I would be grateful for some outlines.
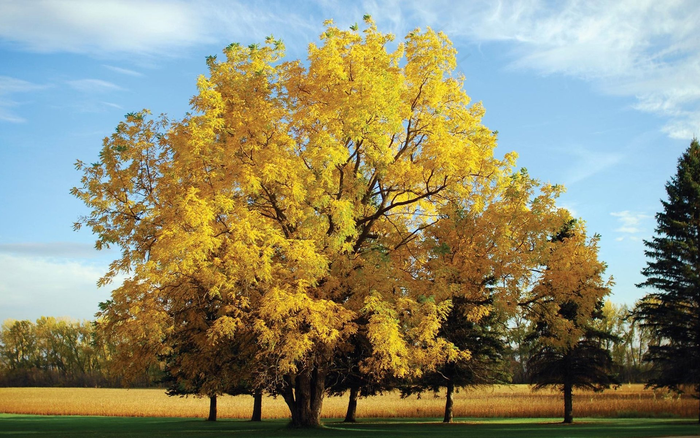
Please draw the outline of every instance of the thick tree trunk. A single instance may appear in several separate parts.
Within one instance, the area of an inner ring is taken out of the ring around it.
[[[347,411],[346,416],[343,422],[350,423],[356,423],[356,415],[357,405],[359,394],[359,388],[355,387],[351,387]]]
[[[209,413],[209,417],[208,415],[207,421],[216,421],[217,417],[217,396],[216,395],[210,396]]]
[[[254,421],[258,422],[262,420],[262,404],[263,394],[261,390],[255,390],[254,395],[253,393],[254,399],[254,404],[252,416],[250,421]]]
[[[321,411],[325,390],[325,372],[314,368],[311,370],[306,370],[295,376],[289,376],[285,377],[286,385],[282,395],[290,410],[292,418],[291,427],[306,428],[319,427],[321,424]]]
[[[569,382],[564,382],[564,423],[568,424],[573,423],[572,395],[572,384]]]
[[[454,400],[453,396],[454,392],[454,386],[453,382],[448,382],[446,389],[446,400],[444,416],[443,423],[451,423],[453,420],[453,408]]]

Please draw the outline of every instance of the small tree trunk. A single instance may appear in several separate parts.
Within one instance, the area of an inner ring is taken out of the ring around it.
[[[454,391],[454,382],[448,382],[446,389],[446,400],[443,423],[451,423],[453,420],[453,407],[454,401],[453,397]]]
[[[252,416],[250,421],[254,421],[258,422],[262,420],[262,404],[263,394],[261,390],[255,390],[253,395],[254,397],[254,404]]]
[[[353,386],[350,390],[350,394],[346,416],[343,422],[350,423],[356,423],[356,417],[357,403],[359,395],[359,388]]]
[[[209,417],[208,415],[207,421],[216,421],[217,417],[217,396],[216,395],[210,396],[209,413]]]
[[[568,382],[565,382],[564,387],[564,423],[568,424],[573,423],[572,395],[572,384]]]

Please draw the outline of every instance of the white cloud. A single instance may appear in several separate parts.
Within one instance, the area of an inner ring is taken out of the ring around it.
[[[122,88],[110,82],[102,80],[96,79],[82,79],[78,80],[67,81],[68,85],[78,91],[88,93],[96,93],[112,91],[117,91],[122,90]]]
[[[132,70],[115,66],[107,65],[103,65],[103,67],[115,72],[126,75],[130,76],[139,77],[143,76],[143,74],[139,72]]]
[[[576,0],[549,2],[543,0],[507,1],[480,1],[462,2],[453,6],[447,2],[427,2],[416,0],[410,4],[413,10],[431,12],[424,15],[436,28],[444,30],[453,38],[460,38],[477,43],[492,42],[509,42],[513,68],[530,70],[545,74],[564,74],[590,81],[599,89],[606,93],[637,99],[636,109],[658,115],[668,120],[663,130],[671,137],[690,138],[700,125],[700,86],[697,79],[700,75],[700,40],[697,36],[697,24],[700,20],[700,3],[694,0],[659,1],[655,0],[582,1]]]
[[[10,98],[10,95],[21,93],[27,93],[48,88],[48,86],[36,84],[23,80],[6,76],[0,76],[0,121],[15,123],[23,123],[27,120],[17,114],[11,109],[20,105],[20,103]]]
[[[202,13],[196,3],[178,1],[152,0],[148,1],[132,0],[74,0],[70,1],[56,0],[40,0],[30,1],[0,0],[0,38],[32,51],[41,52],[68,52],[98,54],[105,52],[115,52],[149,54],[160,53],[166,54],[171,49],[210,41],[206,23],[202,18]]]
[[[613,231],[623,234],[615,239],[621,241],[627,238],[635,241],[640,240],[639,234],[645,231],[641,224],[652,216],[641,213],[628,211],[624,211],[616,212],[612,212],[611,215],[617,219],[620,226]]]
[[[95,258],[107,254],[110,250],[97,251],[92,245],[83,243],[67,242],[21,242],[19,243],[0,243],[0,254],[28,257],[53,258],[57,257],[74,259],[77,258]]]
[[[109,288],[98,289],[95,282],[106,272],[106,267],[77,261],[0,253],[0,321],[11,318],[35,320],[41,316],[68,316],[80,319],[91,319],[98,308],[98,303],[109,298]]]
[[[601,151],[596,151],[583,147],[571,147],[562,151],[571,157],[565,161],[573,164],[570,168],[564,169],[565,175],[563,178],[564,184],[568,186],[578,183],[613,166],[622,160],[624,154]]]

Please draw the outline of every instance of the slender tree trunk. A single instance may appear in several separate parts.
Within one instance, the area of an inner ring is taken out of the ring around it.
[[[253,395],[254,397],[254,404],[252,416],[250,421],[254,421],[258,422],[262,420],[262,404],[263,394],[261,390],[255,390]]]
[[[443,423],[451,423],[453,420],[453,407],[454,401],[453,397],[454,391],[454,383],[450,381],[447,385],[446,390],[446,400]]]
[[[212,395],[214,396],[210,396],[209,413],[209,415],[207,421],[216,421],[217,417],[217,395]]]
[[[343,422],[350,423],[356,423],[356,415],[357,405],[359,394],[359,388],[354,386],[350,390],[350,394],[346,416]]]
[[[325,390],[325,372],[314,367],[312,370],[306,370],[295,376],[285,376],[286,384],[283,393],[283,397],[290,410],[292,418],[291,427],[305,428],[320,427],[321,423],[321,411]]]
[[[569,382],[564,382],[564,423],[568,424],[573,423],[572,395],[572,384]]]

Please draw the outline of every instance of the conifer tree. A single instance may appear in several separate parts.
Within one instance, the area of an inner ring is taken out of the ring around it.
[[[655,376],[649,383],[656,387],[665,387],[681,392],[688,386],[694,387],[696,397],[700,392],[700,145],[695,138],[679,160],[676,175],[666,184],[667,200],[662,200],[663,211],[656,214],[657,225],[654,237],[649,241],[645,241],[647,265],[641,272],[647,279],[637,287],[648,287],[656,290],[645,296],[637,306],[636,317],[660,341],[655,345],[650,346],[645,358],[653,364]]]

